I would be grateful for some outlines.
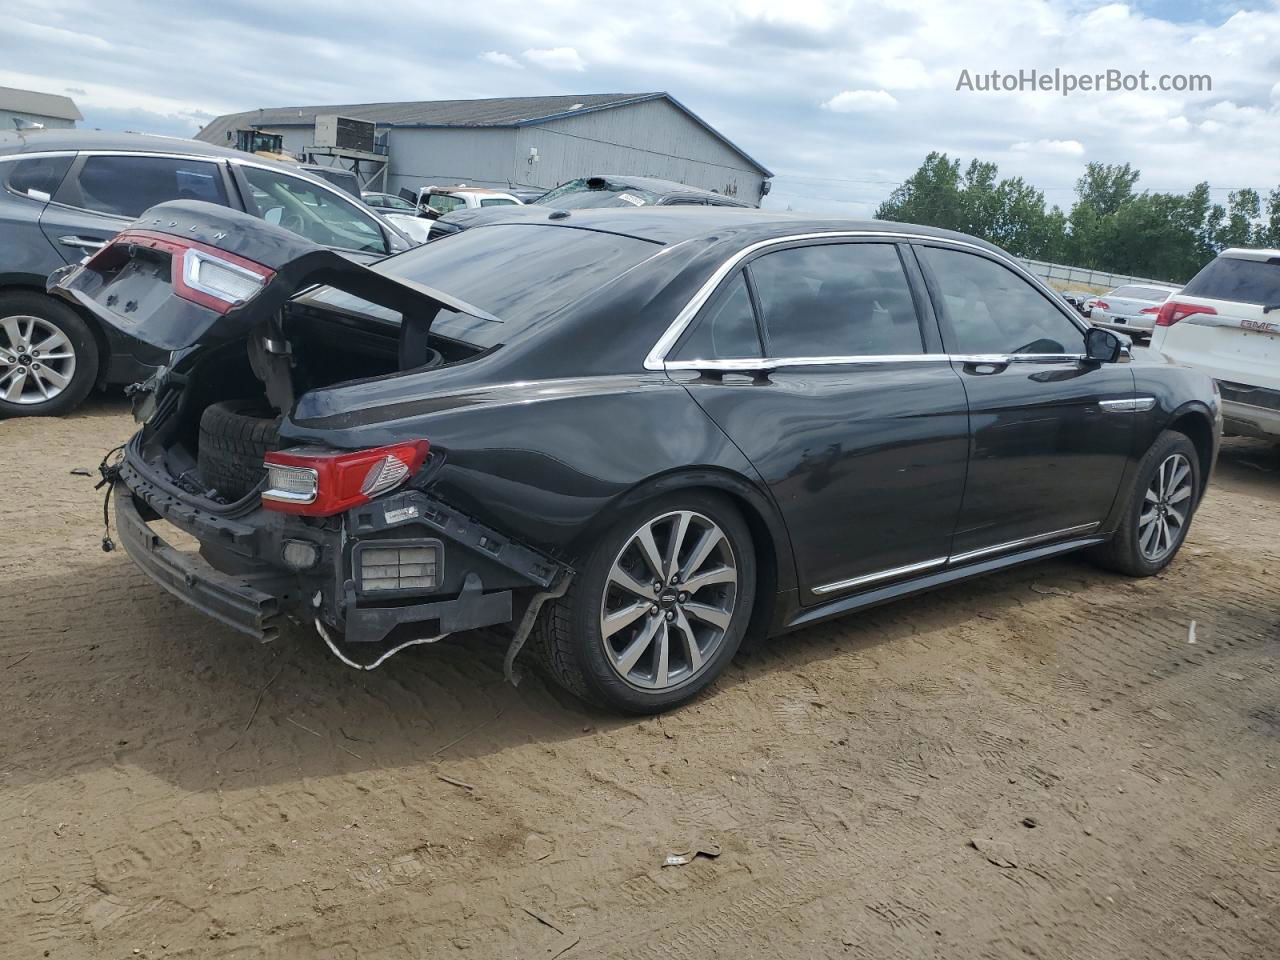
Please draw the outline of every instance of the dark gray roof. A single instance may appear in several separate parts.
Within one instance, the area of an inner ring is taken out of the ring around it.
[[[844,232],[866,232],[893,235],[907,234],[955,240],[1007,255],[995,245],[963,233],[934,227],[897,222],[851,219],[841,215],[731,207],[674,206],[575,209],[564,213],[535,205],[488,208],[486,217],[471,228],[479,229],[502,224],[530,225],[542,221],[549,226],[596,230],[631,236],[669,245],[695,238],[719,236],[746,237],[750,241],[813,233]]]
[[[83,116],[70,98],[60,95],[0,86],[0,109],[15,112],[75,121],[82,120]]]
[[[151,135],[68,129],[46,129],[42,130],[0,131],[0,155],[55,150],[112,150],[222,157],[248,157],[244,153],[192,140]]]
[[[228,143],[228,134],[237,130],[257,127],[274,128],[293,126],[313,127],[317,116],[336,115],[375,122],[380,127],[507,127],[531,125],[578,114],[610,109],[664,98],[740,155],[767,177],[773,174],[677,100],[664,92],[649,92],[453,100],[340,104],[266,108],[219,116],[208,123],[197,135],[197,139],[220,145]]]

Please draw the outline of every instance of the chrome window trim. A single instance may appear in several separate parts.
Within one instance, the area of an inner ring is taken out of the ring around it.
[[[673,370],[746,371],[766,371],[781,368],[826,365],[858,365],[953,362],[962,363],[1004,365],[1015,363],[1044,363],[1081,362],[1087,359],[1083,354],[969,355],[957,355],[941,353],[900,355],[864,355],[844,356],[686,360],[665,361],[658,369]]]
[[[989,555],[1004,552],[1022,547],[1032,546],[1040,543],[1075,534],[1088,532],[1100,526],[1100,522],[1096,521],[1038,534],[949,556],[948,564],[960,564]]]
[[[757,241],[727,258],[694,294],[659,338],[644,360],[645,370],[709,368],[704,365],[716,361],[666,361],[666,357],[722,281],[748,257],[765,248],[799,241],[852,238],[882,238],[890,242],[921,241],[945,247],[967,248],[989,257],[1007,267],[1038,290],[1083,336],[1089,328],[1083,319],[1074,317],[1059,296],[1031,273],[1004,254],[978,244],[956,239],[907,232],[872,230],[843,230],[797,234]],[[804,362],[796,364],[779,362],[782,358],[752,359],[758,363],[772,363],[776,366],[807,365],[830,362],[851,363],[902,362],[898,359],[885,359],[875,356],[852,358],[784,358]],[[1015,359],[1033,360],[1038,358],[1081,359],[1081,355],[1010,355]],[[980,362],[1007,362],[985,357]],[[922,354],[930,358],[944,355]],[[748,369],[740,365],[733,369]]]
[[[61,150],[35,151],[13,154],[0,155],[0,162],[4,162],[13,160],[34,159],[38,159],[63,156],[74,156],[79,152],[74,149],[63,149]]]
[[[888,569],[812,588],[811,592],[816,595],[823,595],[843,591],[855,587],[943,566],[948,562],[946,556],[925,561]]]

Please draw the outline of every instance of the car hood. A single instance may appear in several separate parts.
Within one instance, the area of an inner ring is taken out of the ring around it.
[[[328,285],[407,316],[431,320],[441,306],[487,319],[492,315],[432,287],[382,273],[377,265],[367,266],[248,214],[200,201],[179,200],[153,206],[92,257],[54,272],[48,280],[48,291],[71,301],[122,333],[170,352],[204,342],[238,340],[269,319],[294,295],[315,285]],[[211,261],[252,285],[256,276],[257,287],[237,301],[219,300],[205,292],[191,263]]]

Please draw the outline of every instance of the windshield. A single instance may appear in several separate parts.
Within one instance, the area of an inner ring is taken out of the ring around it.
[[[538,224],[507,224],[475,228],[388,259],[370,269],[388,276],[401,278],[440,289],[501,319],[497,322],[442,309],[431,326],[431,333],[484,349],[506,341],[533,323],[568,306],[660,251],[660,244],[615,234]],[[398,324],[399,314],[330,288],[319,288],[303,298]]]
[[[658,194],[617,181],[609,181],[598,178],[580,178],[563,184],[537,199],[532,203],[565,209],[638,206],[655,204],[660,198]]]

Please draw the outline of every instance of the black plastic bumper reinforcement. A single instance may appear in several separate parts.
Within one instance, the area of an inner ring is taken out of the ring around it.
[[[283,578],[255,585],[247,581],[217,571],[198,558],[184,554],[170,546],[151,530],[140,514],[130,491],[121,485],[116,492],[116,526],[121,542],[129,556],[148,577],[180,599],[214,619],[263,641],[274,640],[278,633],[278,618],[281,613],[277,590],[285,585]],[[258,586],[278,588],[268,592]]]

